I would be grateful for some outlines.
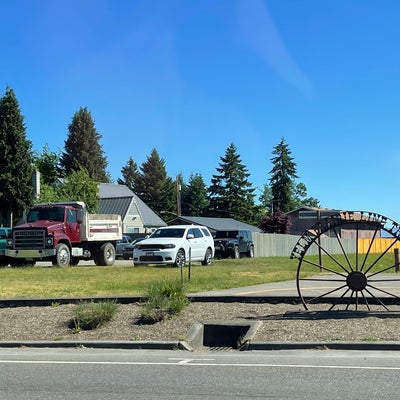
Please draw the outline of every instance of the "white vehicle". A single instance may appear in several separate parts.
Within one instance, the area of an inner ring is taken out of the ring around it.
[[[202,265],[210,265],[214,254],[214,243],[213,238],[207,227],[195,225],[175,225],[157,229],[150,237],[141,241],[135,245],[133,252],[133,261],[134,265],[152,264],[171,264],[178,267],[183,267],[187,261],[201,261]]]

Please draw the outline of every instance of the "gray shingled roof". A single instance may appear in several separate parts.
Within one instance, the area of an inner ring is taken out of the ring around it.
[[[181,216],[175,218],[171,221],[169,221],[169,225],[175,223],[179,221],[185,222],[191,224],[196,224],[206,226],[210,229],[215,231],[226,230],[236,230],[240,229],[245,230],[249,230],[252,232],[262,232],[259,228],[252,225],[241,222],[231,218],[221,218],[203,217]]]
[[[152,210],[134,193],[125,185],[102,183],[99,186],[99,197],[100,195],[99,213],[112,214],[119,214],[123,218],[124,218],[129,209],[132,199],[136,204],[141,218],[145,227],[153,227],[166,226],[167,224]]]

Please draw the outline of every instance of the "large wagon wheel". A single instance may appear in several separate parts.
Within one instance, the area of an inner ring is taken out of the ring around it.
[[[388,218],[375,213],[362,211],[345,211],[319,220],[302,235],[292,251],[291,258],[298,258],[297,279],[297,291],[306,310],[319,310],[326,306],[331,310],[356,310],[375,311],[384,310],[389,311],[389,304],[400,304],[400,276],[394,272],[398,272],[397,258],[400,245],[400,225]],[[342,237],[343,232],[347,232],[348,239]]]

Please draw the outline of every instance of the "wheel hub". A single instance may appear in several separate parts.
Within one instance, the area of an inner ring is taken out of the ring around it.
[[[354,291],[361,291],[365,289],[367,285],[367,279],[364,273],[359,271],[352,271],[347,277],[347,284],[350,289]]]

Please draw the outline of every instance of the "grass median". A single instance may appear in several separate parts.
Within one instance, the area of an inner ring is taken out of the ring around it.
[[[247,286],[279,281],[296,279],[297,260],[292,260],[287,257],[269,257],[267,258],[254,258],[214,260],[212,265],[204,267],[195,262],[190,269],[186,266],[182,271],[178,268],[167,267],[143,266],[139,267],[127,266],[100,267],[94,266],[78,266],[66,268],[36,266],[32,267],[0,268],[0,298],[4,299],[27,298],[47,298],[129,296],[142,296],[151,284],[157,281],[183,280],[186,293],[192,293],[211,290],[216,290]]]

